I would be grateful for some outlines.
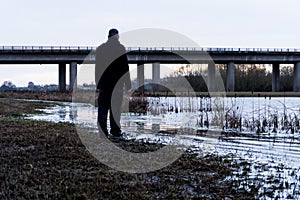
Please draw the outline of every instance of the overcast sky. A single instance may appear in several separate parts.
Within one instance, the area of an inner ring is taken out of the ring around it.
[[[253,0],[249,1],[239,0],[188,0],[184,1],[166,0],[117,0],[113,1],[93,0],[53,0],[49,1],[31,0],[1,0],[0,21],[1,19],[0,45],[90,45],[95,46],[105,41],[110,27],[117,27],[121,33],[143,28],[157,28],[166,29],[180,33],[190,38],[201,46],[210,47],[279,47],[300,48],[300,24],[299,15],[300,0]],[[35,68],[28,66],[21,72],[15,67],[8,67],[0,66],[0,85],[5,80],[9,80],[18,85],[26,85],[30,81],[40,84],[57,83],[57,66],[52,66]]]

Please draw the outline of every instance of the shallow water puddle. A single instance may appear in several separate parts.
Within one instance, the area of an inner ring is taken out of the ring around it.
[[[198,131],[201,129],[197,125],[197,116],[200,114],[196,112],[181,112],[179,113],[170,112],[155,116],[148,113],[147,115],[122,114],[121,121],[121,126],[126,133],[128,138],[155,142],[170,143],[176,143],[181,145],[190,146],[203,150],[202,148],[204,143],[210,146],[209,151],[213,148],[215,152],[224,153],[238,153],[243,154],[248,153],[257,154],[258,159],[273,157],[278,157],[278,162],[282,163],[285,159],[293,162],[293,166],[300,166],[300,146],[299,133],[289,134],[284,131],[276,133],[264,133],[258,134],[245,132],[241,135],[231,135],[221,134],[220,127],[210,127],[209,131]],[[97,131],[97,109],[94,105],[79,103],[63,103],[54,107],[43,109],[46,114],[31,115],[27,118],[32,119],[56,122],[70,122],[81,126],[87,128],[92,132]],[[251,115],[251,109],[244,109],[243,115]],[[295,101],[292,97],[291,101],[294,109],[295,108]],[[239,101],[240,103],[246,100],[241,98]],[[281,100],[275,102],[276,106]]]
[[[128,139],[134,139],[139,141],[152,142],[156,142],[164,144],[177,144],[201,153],[215,153],[221,155],[230,155],[234,154],[238,160],[246,160],[252,163],[251,169],[240,169],[240,175],[238,172],[235,177],[227,177],[233,179],[237,178],[242,179],[243,170],[250,170],[251,177],[247,178],[246,182],[251,180],[255,182],[255,178],[262,178],[266,180],[261,188],[260,193],[267,193],[273,187],[273,196],[281,198],[289,198],[287,197],[299,198],[300,164],[300,135],[297,129],[293,134],[290,130],[284,129],[283,116],[289,116],[291,120],[293,116],[298,116],[293,118],[294,122],[298,121],[299,115],[300,102],[298,98],[273,98],[273,100],[262,98],[238,98],[234,99],[227,99],[225,109],[235,110],[236,115],[242,116],[243,120],[252,120],[256,118],[262,121],[263,117],[267,118],[276,113],[278,117],[278,121],[279,126],[276,132],[272,133],[272,127],[267,126],[268,133],[256,133],[255,130],[251,132],[248,127],[242,126],[242,133],[235,129],[229,129],[224,132],[218,127],[210,126],[208,132],[204,126],[200,127],[199,122],[202,113],[197,111],[201,105],[196,108],[189,111],[177,112],[173,111],[154,115],[149,112],[145,115],[122,114],[121,121],[121,125],[126,134]],[[97,107],[88,104],[78,103],[63,103],[60,105],[42,110],[47,114],[28,116],[29,119],[43,120],[57,122],[70,122],[85,128],[92,133],[98,131],[97,126]],[[167,99],[161,104],[169,108],[175,104],[170,105],[171,99]],[[268,180],[280,180],[277,182],[268,182]],[[184,110],[183,103],[181,109]],[[207,118],[211,119],[211,115]]]

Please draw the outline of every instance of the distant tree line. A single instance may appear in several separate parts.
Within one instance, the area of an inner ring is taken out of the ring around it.
[[[43,91],[58,91],[58,85],[53,84],[41,86],[40,85],[36,85],[31,81],[29,82],[27,87],[18,87],[10,81],[4,81],[2,85],[0,87],[0,91],[34,91],[38,92]]]
[[[0,90],[15,90],[16,88],[15,84],[14,84],[10,81],[4,81],[0,88]]]
[[[242,64],[240,65],[236,65],[235,72],[235,91],[247,91],[264,92],[268,92],[272,91],[272,72],[263,65],[259,65],[255,64],[251,65]],[[192,67],[192,65],[186,65],[181,67],[175,72],[162,80],[162,84],[171,86],[172,88],[179,87],[180,89],[180,85],[176,86],[178,83],[178,79],[183,77],[189,82],[193,89],[197,92],[208,92],[207,85],[205,82],[205,78],[207,81],[207,68],[205,69],[199,67]],[[280,91],[293,91],[293,67],[289,66],[280,67]],[[218,65],[216,66],[222,78],[224,86],[226,86],[226,65]]]

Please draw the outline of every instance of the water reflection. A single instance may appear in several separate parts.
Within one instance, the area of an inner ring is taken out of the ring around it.
[[[202,151],[217,152],[221,154],[237,153],[245,157],[255,157],[260,160],[271,161],[275,160],[279,163],[287,161],[290,164],[300,166],[300,137],[299,130],[294,130],[294,132],[283,130],[281,124],[278,128],[278,131],[272,132],[272,127],[264,127],[270,131],[264,133],[252,131],[243,127],[242,132],[228,130],[222,133],[222,128],[208,124],[214,116],[209,116],[209,109],[213,104],[213,99],[195,98],[188,101],[184,99],[174,98],[163,98],[159,100],[154,98],[146,115],[138,115],[123,113],[121,119],[121,125],[123,129],[127,134],[128,138],[155,142],[183,144],[192,147],[196,150]],[[244,119],[249,119],[249,123],[254,117],[263,121],[263,117],[267,118],[277,113],[279,123],[284,123],[282,116],[294,116],[299,114],[300,102],[298,98],[271,98],[273,100],[261,98],[229,98],[225,100],[224,108],[232,111],[235,116],[241,115]],[[97,109],[94,105],[79,103],[63,103],[60,105],[45,109],[46,114],[40,115],[33,115],[28,118],[57,122],[71,122],[87,128],[91,132],[97,132]],[[206,146],[204,150],[204,143]]]
[[[285,182],[294,183],[298,183],[298,178],[285,173],[289,170],[296,169],[299,176],[300,158],[300,110],[299,112],[300,104],[299,98],[226,98],[221,107],[227,112],[225,118],[220,117],[218,112],[212,112],[214,103],[214,99],[204,98],[195,98],[190,100],[175,98],[162,98],[153,100],[146,115],[139,115],[123,113],[121,117],[121,126],[126,133],[128,138],[140,141],[153,142],[157,142],[165,144],[179,144],[188,147],[194,151],[204,153],[215,153],[221,155],[234,155],[239,159],[241,158],[253,163],[251,173],[254,177],[258,176],[267,178],[269,176],[284,178]],[[33,119],[57,122],[70,122],[86,128],[90,133],[97,132],[97,108],[89,104],[73,103],[64,103],[61,105],[43,110],[47,113],[43,115],[33,115],[28,118]],[[216,126],[211,122],[215,120],[225,120],[224,127]],[[285,189],[280,196],[285,197],[290,193],[289,189]],[[264,168],[254,167],[259,163],[267,167]],[[279,172],[277,167],[285,165],[285,168]],[[257,131],[256,126],[266,131]],[[271,187],[273,185],[268,185],[263,188]],[[220,118],[215,118],[215,115]]]

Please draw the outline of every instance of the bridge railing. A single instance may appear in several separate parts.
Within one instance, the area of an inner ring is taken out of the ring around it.
[[[42,50],[49,51],[55,51],[78,50],[91,50],[95,49],[95,47],[87,46],[0,46],[0,52],[1,50],[4,51],[44,51]]]
[[[294,48],[226,48],[206,47],[127,47],[127,51],[191,51],[212,52],[300,52],[300,49]],[[96,49],[96,47],[94,46],[0,46],[0,51],[91,51]]]
[[[193,51],[212,52],[300,52],[300,49],[292,48],[224,48],[206,47],[128,47],[127,50],[130,51],[176,51]]]

